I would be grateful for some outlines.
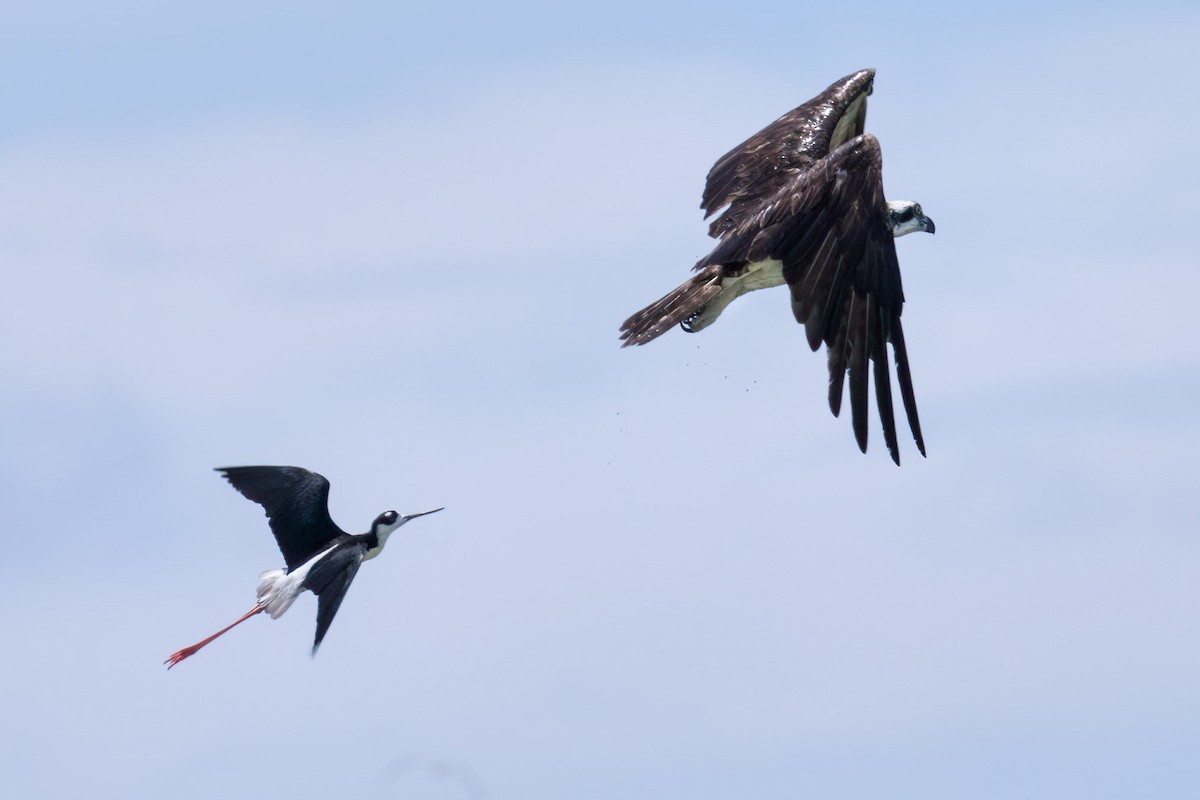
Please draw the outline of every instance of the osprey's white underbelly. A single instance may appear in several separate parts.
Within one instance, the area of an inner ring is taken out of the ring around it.
[[[722,280],[720,294],[706,305],[704,309],[691,324],[691,330],[698,331],[712,324],[728,305],[742,295],[752,291],[779,286],[785,284],[782,262],[774,258],[748,264],[741,275],[728,277]]]
[[[747,292],[781,285],[785,283],[782,262],[773,258],[749,264],[741,277],[726,280],[725,285],[732,283],[738,288],[738,296]]]

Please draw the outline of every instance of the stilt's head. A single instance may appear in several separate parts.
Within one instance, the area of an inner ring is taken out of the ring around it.
[[[920,204],[913,201],[888,201],[888,208],[894,237],[897,238],[908,233],[920,231],[935,233],[935,226],[933,220],[923,214]]]
[[[383,536],[390,533],[403,524],[404,520],[395,510],[389,510],[379,515],[372,524],[372,532],[377,536]]]
[[[393,509],[379,515],[373,523],[371,531],[378,538],[380,548],[391,533],[413,519],[443,510],[442,508],[410,515],[401,515]]]

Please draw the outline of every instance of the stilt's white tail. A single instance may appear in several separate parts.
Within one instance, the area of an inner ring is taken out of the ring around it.
[[[267,613],[275,620],[288,610],[302,589],[303,576],[297,581],[294,573],[290,575],[283,569],[274,569],[262,572],[260,576],[261,581],[257,590],[257,596],[260,604],[265,606]]]

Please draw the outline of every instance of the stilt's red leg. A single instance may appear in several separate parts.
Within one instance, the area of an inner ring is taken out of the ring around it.
[[[225,628],[197,643],[173,653],[164,663],[170,668],[194,654],[209,643],[251,617],[266,610],[266,604],[258,604],[240,618]]]

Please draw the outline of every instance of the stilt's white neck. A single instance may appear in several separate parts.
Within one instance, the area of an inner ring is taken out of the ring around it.
[[[394,531],[404,524],[406,520],[404,517],[399,517],[395,523],[389,524],[376,524],[374,531],[377,541],[377,545],[367,550],[363,560],[372,559],[381,552],[387,540]]]

